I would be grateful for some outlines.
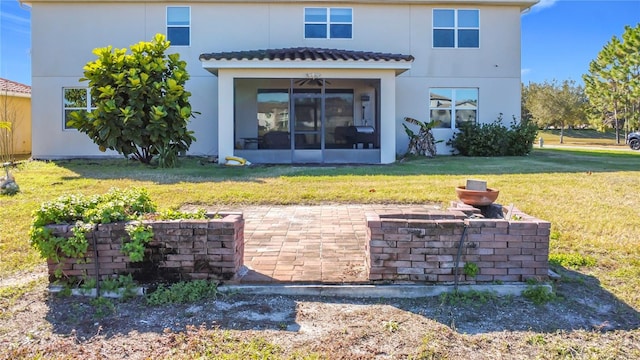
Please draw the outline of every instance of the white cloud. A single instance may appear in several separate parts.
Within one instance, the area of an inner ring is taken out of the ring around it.
[[[15,9],[11,9],[12,12],[4,11],[0,12],[0,17],[1,31],[9,33],[30,34],[30,17],[28,13],[21,11],[17,12]]]
[[[30,20],[28,15],[26,14],[18,14],[5,12],[3,11],[0,15],[2,19],[2,21],[6,21],[11,23],[23,25],[22,24],[30,25]]]

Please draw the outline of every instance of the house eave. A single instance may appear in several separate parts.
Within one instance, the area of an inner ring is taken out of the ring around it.
[[[358,4],[387,4],[410,5],[430,5],[465,6],[518,6],[521,11],[525,11],[539,2],[541,0],[351,0],[347,3]],[[177,4],[182,3],[186,4],[191,3],[243,3],[262,4],[285,3],[310,3],[343,4],[346,2],[339,0],[236,0],[191,0],[187,1],[173,0],[110,0],[111,3],[158,3]],[[104,3],[104,0],[18,0],[22,3],[30,6],[35,3]]]
[[[212,60],[201,60],[203,68],[217,76],[219,69],[348,69],[387,70],[395,70],[396,77],[406,71],[411,69],[411,62],[397,61],[390,62],[370,61],[333,61],[329,62],[325,61],[295,60]]]
[[[8,91],[0,90],[0,96],[2,97],[6,96],[8,97],[27,98],[31,99],[31,94],[29,93],[24,93]]]

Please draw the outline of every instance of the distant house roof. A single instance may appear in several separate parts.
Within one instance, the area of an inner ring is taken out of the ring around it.
[[[305,47],[298,47],[294,48],[268,49],[239,51],[206,53],[201,54],[199,58],[203,63],[204,67],[215,73],[220,68],[241,67],[245,68],[250,67],[309,67],[311,62],[314,67],[318,66],[317,62],[323,62],[333,68],[371,68],[369,67],[395,69],[399,72],[408,70],[415,57],[410,55],[364,51]]]
[[[8,92],[10,95],[30,97],[31,93],[31,87],[27,85],[23,84],[17,82],[2,78],[0,78],[0,89],[1,95]]]

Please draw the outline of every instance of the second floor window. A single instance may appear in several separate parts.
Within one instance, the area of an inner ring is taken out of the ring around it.
[[[353,12],[351,8],[313,8],[304,8],[304,35],[306,39],[352,39],[353,16]]]
[[[170,42],[172,46],[190,46],[190,7],[167,7],[167,38]]]
[[[433,48],[479,48],[479,10],[469,9],[433,9]]]

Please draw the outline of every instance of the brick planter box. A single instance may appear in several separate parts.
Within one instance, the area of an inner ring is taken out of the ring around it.
[[[221,218],[200,220],[142,221],[152,227],[154,235],[152,242],[147,244],[144,260],[140,262],[130,262],[128,257],[121,253],[122,238],[129,239],[124,227],[129,223],[98,224],[95,231],[86,235],[89,245],[85,258],[79,259],[64,258],[58,263],[48,259],[50,280],[55,280],[54,273],[58,267],[66,277],[95,277],[97,273],[101,279],[123,274],[132,274],[134,280],[145,283],[158,281],[173,282],[182,280],[205,279],[227,280],[232,278],[243,265],[244,249],[244,220],[241,213],[223,213]],[[69,225],[50,225],[56,236],[71,236]],[[93,243],[95,234],[95,248]]]
[[[366,257],[366,269],[372,282],[416,281],[434,283],[451,283],[455,281],[455,264],[461,237],[465,233],[458,265],[458,281],[466,283],[509,282],[520,282],[532,278],[543,280],[548,279],[548,260],[550,223],[525,214],[515,208],[511,210],[511,219],[472,218],[473,214],[479,214],[481,210],[459,203],[454,203],[448,211],[395,214],[366,213],[367,233],[365,245]],[[468,262],[475,263],[479,269],[478,274],[474,277],[464,275],[463,266]],[[505,215],[509,209],[502,207],[502,211]]]

